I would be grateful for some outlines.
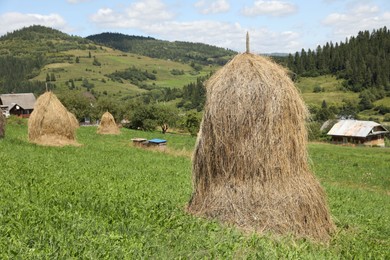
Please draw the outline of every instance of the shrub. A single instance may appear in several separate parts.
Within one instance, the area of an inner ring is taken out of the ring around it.
[[[318,93],[323,91],[323,88],[321,86],[317,85],[313,88],[313,92],[316,93]]]

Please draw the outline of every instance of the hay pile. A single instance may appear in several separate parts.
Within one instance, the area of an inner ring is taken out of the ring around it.
[[[2,111],[0,109],[0,138],[4,138],[5,136],[5,130],[6,120],[5,116],[4,116]]]
[[[36,102],[32,113],[28,121],[28,134],[30,142],[32,142],[41,145],[52,146],[79,145],[75,139],[75,132],[76,128],[69,116],[69,112],[52,92],[46,92],[39,97]]]
[[[68,115],[71,122],[76,129],[80,127],[80,125],[78,120],[74,114],[68,111]]]
[[[120,134],[120,130],[116,123],[114,118],[111,113],[110,113],[107,111],[102,115],[100,123],[98,127],[97,132],[99,134]]]
[[[308,112],[295,87],[283,68],[266,58],[247,53],[237,55],[237,56],[209,79],[206,84],[207,98],[200,131],[193,157],[193,194],[187,209],[192,214],[217,219],[223,222],[233,224],[245,230],[262,233],[269,232],[276,234],[291,234],[297,237],[304,237],[319,241],[328,241],[334,228],[328,208],[324,192],[308,167],[307,134],[305,123]]]

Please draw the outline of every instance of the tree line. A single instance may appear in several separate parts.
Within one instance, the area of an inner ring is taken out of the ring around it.
[[[168,59],[187,63],[194,62],[203,65],[215,64],[224,65],[236,52],[231,50],[209,45],[208,44],[177,41],[172,42],[160,40],[150,37],[134,36],[117,33],[111,33],[108,32],[89,36],[86,38],[95,42],[96,43],[105,45],[125,52],[129,52],[160,59]]]
[[[299,76],[316,76],[330,74],[334,75],[345,80],[344,87],[348,90],[356,92],[360,92],[366,89],[376,88],[383,91],[390,92],[390,32],[386,27],[371,31],[360,31],[357,36],[353,36],[345,40],[345,42],[336,43],[328,42],[322,46],[319,45],[315,50],[307,49],[309,50],[302,49],[301,52],[296,52],[295,55],[290,54],[287,59],[287,67]]]

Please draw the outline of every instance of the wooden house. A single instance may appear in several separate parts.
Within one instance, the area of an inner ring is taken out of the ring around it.
[[[2,110],[4,110],[7,114],[14,115],[21,117],[28,118],[32,112],[33,111],[36,99],[33,93],[18,93],[14,94],[1,94],[0,97],[0,103]]]
[[[327,135],[331,136],[331,142],[338,144],[348,144],[357,145],[374,146],[385,147],[384,136],[390,132],[387,129],[378,123],[371,121],[347,120],[340,120],[331,128]]]

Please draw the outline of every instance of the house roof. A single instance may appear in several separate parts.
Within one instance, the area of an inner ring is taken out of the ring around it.
[[[15,94],[1,94],[0,97],[0,102],[1,104],[6,106],[10,109],[16,105],[16,104],[23,108],[24,109],[33,109],[36,99],[33,93],[19,93]]]
[[[388,133],[388,130],[378,123],[371,121],[348,120],[341,120],[335,124],[330,130],[327,134],[327,135],[336,136],[341,136],[362,137],[366,137],[370,135],[375,135],[379,134]]]

